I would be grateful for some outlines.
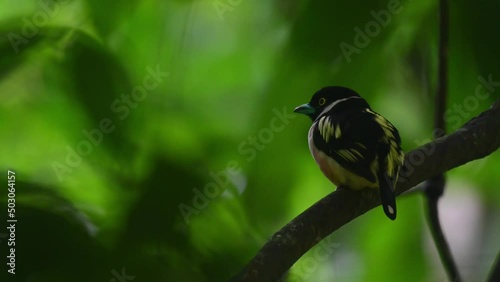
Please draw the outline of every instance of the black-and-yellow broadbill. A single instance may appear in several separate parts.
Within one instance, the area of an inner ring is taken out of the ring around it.
[[[357,93],[349,88],[337,86],[330,86],[321,89],[315,93],[309,103],[296,107],[294,112],[304,114],[310,117],[313,122],[308,135],[308,141],[311,154],[325,176],[335,185],[356,190],[371,188],[379,189],[383,209],[386,215],[393,221],[396,217],[396,203],[394,190],[398,177],[399,171],[403,164],[404,154],[401,148],[401,140],[397,129],[385,118],[371,109],[368,103]]]

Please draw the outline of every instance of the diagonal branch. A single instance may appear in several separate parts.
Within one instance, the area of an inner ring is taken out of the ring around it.
[[[322,239],[339,228],[377,206],[381,204],[377,191],[368,190],[354,191],[340,188],[323,198],[294,219],[274,235],[240,273],[231,280],[234,281],[276,281],[304,254]],[[497,150],[500,145],[500,100],[495,103],[493,107],[472,120],[455,132],[424,145],[406,154],[405,162],[396,191],[397,196],[424,180],[434,177],[471,161],[485,157]]]
[[[490,282],[500,281],[500,251],[497,256],[496,260],[493,266],[489,277],[487,281]]]

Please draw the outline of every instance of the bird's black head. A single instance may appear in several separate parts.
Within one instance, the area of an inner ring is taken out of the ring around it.
[[[335,106],[337,110],[337,104],[340,108],[351,108],[359,106],[364,107],[368,107],[365,100],[361,98],[359,94],[352,90],[348,88],[339,86],[329,86],[321,89],[314,94],[309,103],[300,106],[294,109],[294,112],[304,114],[310,117],[313,121],[317,119],[327,108],[331,109]],[[342,107],[340,103],[345,101],[347,103],[342,103]]]

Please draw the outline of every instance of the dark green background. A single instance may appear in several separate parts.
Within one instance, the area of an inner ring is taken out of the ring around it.
[[[437,1],[261,1],[109,1],[51,1],[0,1],[0,176],[1,186],[0,233],[6,233],[7,168],[16,171],[16,277],[6,275],[6,237],[1,240],[0,266],[2,281],[113,281],[122,269],[136,281],[223,281],[239,271],[275,231],[334,188],[322,175],[308,152],[307,136],[310,120],[300,115],[278,120],[276,111],[290,113],[295,106],[307,102],[314,92],[325,85],[344,85],[359,91],[375,110],[387,117],[400,130],[406,152],[432,138],[433,102],[437,72]],[[425,224],[422,195],[414,194],[398,197],[398,219],[391,223],[378,207],[328,237],[323,245],[312,250],[291,269],[289,281],[441,281],[447,280]],[[483,281],[499,249],[500,160],[498,153],[454,170],[448,174],[449,185],[441,205],[441,218],[463,276],[470,281]],[[487,109],[500,95],[500,85],[476,94],[480,76],[500,82],[499,1],[452,1],[450,10],[449,99],[447,110],[447,131],[453,131],[475,115]],[[167,73],[137,101],[124,102],[120,96],[141,90],[150,68]],[[104,118],[115,130],[103,134],[101,142],[92,145],[82,131],[98,131]],[[373,27],[365,45],[355,45],[359,29],[365,32],[367,25]],[[343,53],[340,44],[359,49],[347,58]],[[79,149],[89,153],[72,160],[69,152]],[[212,198],[196,196],[207,188]],[[384,12],[390,5],[395,5],[397,13]],[[190,215],[182,217],[180,206]],[[228,179],[228,164],[233,173]],[[383,26],[375,21],[381,16]]]

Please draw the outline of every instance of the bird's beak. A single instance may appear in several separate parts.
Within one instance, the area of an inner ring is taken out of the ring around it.
[[[315,109],[311,106],[308,104],[303,104],[303,105],[296,107],[294,110],[295,113],[298,113],[307,115],[311,115],[315,113]]]

